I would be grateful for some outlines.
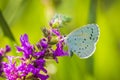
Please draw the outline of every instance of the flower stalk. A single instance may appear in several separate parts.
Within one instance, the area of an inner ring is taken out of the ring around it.
[[[46,63],[46,59],[54,59],[58,64],[58,57],[64,56],[68,56],[68,52],[64,50],[64,44],[65,46],[64,40],[64,36],[60,34],[59,27],[64,24],[62,23],[68,22],[67,20],[65,21],[64,17],[60,15],[57,15],[59,16],[53,18],[50,22],[50,29],[44,28],[42,29],[44,36],[44,38],[40,39],[39,42],[36,43],[36,45],[34,45],[29,42],[29,38],[27,34],[25,34],[21,35],[20,39],[21,45],[19,46],[15,46],[17,50],[17,52],[22,52],[22,56],[8,56],[5,54],[11,51],[11,49],[7,44],[6,48],[1,48],[0,51],[0,76],[4,75],[6,79],[11,80],[25,80],[29,79],[38,80],[47,80],[49,77],[48,73],[45,67]],[[4,58],[5,58],[9,61],[8,62],[4,62],[3,59]],[[19,60],[19,64],[17,64],[17,60]],[[56,46],[54,49],[53,46],[56,45]]]

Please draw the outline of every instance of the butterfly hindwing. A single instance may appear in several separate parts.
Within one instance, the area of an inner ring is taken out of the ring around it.
[[[76,54],[80,57],[82,58],[86,58],[90,56],[91,56],[95,49],[95,45],[98,39],[99,33],[98,26],[95,24],[89,24],[87,25],[82,27],[77,29],[78,30],[76,30],[72,32],[67,36],[65,41],[68,46],[69,50],[70,51],[71,51]]]

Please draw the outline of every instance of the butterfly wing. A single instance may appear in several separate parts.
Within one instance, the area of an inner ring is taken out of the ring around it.
[[[95,45],[98,39],[99,34],[99,30],[97,25],[95,24],[89,24],[84,26],[80,28],[79,28],[76,30],[72,32],[66,37],[65,42],[67,44],[69,51],[69,52],[77,54],[80,58],[87,58],[92,55],[95,49]]]

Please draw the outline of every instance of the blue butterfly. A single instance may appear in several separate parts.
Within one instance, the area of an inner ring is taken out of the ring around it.
[[[97,43],[100,32],[99,33],[98,25],[94,24],[89,24],[87,25],[86,25],[82,27],[75,30],[69,34],[65,37],[65,43],[67,44],[70,55],[72,55],[74,53],[80,57],[81,58],[87,58],[91,56],[94,52],[96,48],[96,43]]]

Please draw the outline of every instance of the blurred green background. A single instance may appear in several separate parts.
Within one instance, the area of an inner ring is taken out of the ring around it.
[[[28,33],[29,37],[31,43],[34,44],[39,41],[39,39],[43,37],[41,30],[44,26],[48,27],[48,23],[55,13],[60,13],[71,17],[72,21],[67,25],[60,29],[63,34],[67,34],[69,33],[74,29],[76,28],[93,22],[98,24],[100,29],[100,35],[99,40],[97,44],[96,50],[93,56],[87,59],[81,59],[74,55],[73,57],[65,57],[59,58],[59,62],[58,64],[53,61],[49,64],[47,66],[48,72],[50,76],[49,80],[120,80],[120,27],[120,0],[0,0],[0,10],[12,33],[16,41],[16,42],[12,40],[9,33],[7,34],[4,33],[3,28],[0,24],[0,47],[4,47],[7,43],[8,44],[12,47],[12,51],[10,54],[14,55],[18,55],[17,54],[14,47],[15,44],[20,44],[19,38],[21,34]]]

